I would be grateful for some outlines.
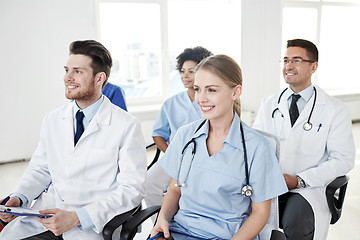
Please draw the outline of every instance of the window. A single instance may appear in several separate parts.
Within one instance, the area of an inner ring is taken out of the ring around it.
[[[113,66],[109,81],[118,85],[122,86],[127,96],[142,96],[146,97],[153,96],[160,96],[162,91],[161,84],[161,58],[160,5],[151,3],[128,3],[124,2],[120,4],[116,2],[100,2],[99,6],[101,42],[110,50],[113,58]]]
[[[358,63],[356,61],[357,56],[360,51],[360,32],[354,29],[354,23],[360,22],[360,4],[358,0],[303,0],[301,1],[285,0],[283,10],[283,46],[286,46],[286,40],[290,39],[299,38],[307,39],[315,43],[319,50],[319,67],[316,74],[312,81],[323,88],[331,95],[360,93],[360,77],[353,72],[357,67]],[[286,49],[284,47],[283,56]]]
[[[232,57],[240,63],[241,35],[241,1],[205,0],[120,0],[114,1],[98,0],[100,37],[101,41],[111,52],[114,60],[114,64],[109,81],[124,88],[128,103],[133,104],[163,100],[176,93],[184,90],[179,74],[176,69],[176,57],[186,48],[200,46],[207,48],[215,54],[226,54]]]

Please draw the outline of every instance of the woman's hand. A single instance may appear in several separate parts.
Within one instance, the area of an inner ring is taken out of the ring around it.
[[[157,234],[161,232],[164,234],[164,238],[166,239],[170,237],[169,226],[169,222],[164,219],[158,219],[156,224],[153,229],[152,229],[150,234],[151,236],[151,237],[156,235]]]

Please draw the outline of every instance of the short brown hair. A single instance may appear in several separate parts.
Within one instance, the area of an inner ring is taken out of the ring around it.
[[[91,68],[92,68],[94,77],[97,73],[101,72],[103,72],[106,74],[106,78],[103,84],[103,88],[105,86],[110,75],[112,64],[112,58],[110,52],[100,43],[94,40],[86,40],[82,41],[75,41],[71,43],[69,48],[70,54],[75,54],[73,55],[79,54],[87,56],[91,58],[92,60]]]

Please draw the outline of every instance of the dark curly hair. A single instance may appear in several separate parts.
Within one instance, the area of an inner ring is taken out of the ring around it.
[[[201,62],[203,59],[213,55],[213,53],[206,49],[200,46],[192,48],[187,48],[176,58],[177,60],[177,64],[176,69],[180,72],[181,69],[185,61],[193,61],[197,63],[197,64]]]

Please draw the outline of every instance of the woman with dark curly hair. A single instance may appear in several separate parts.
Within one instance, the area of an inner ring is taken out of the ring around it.
[[[153,128],[152,136],[156,145],[164,152],[166,151],[168,144],[177,131],[179,127],[202,118],[201,112],[197,104],[194,100],[195,96],[195,92],[193,86],[195,73],[194,71],[196,66],[205,58],[213,55],[211,51],[199,46],[192,48],[186,48],[177,58],[177,69],[180,73],[182,82],[187,90],[179,93],[171,97],[164,102]],[[147,184],[148,182],[147,193],[145,200],[146,206],[161,205],[163,194],[166,190],[169,184],[170,178],[157,163],[148,171]]]

